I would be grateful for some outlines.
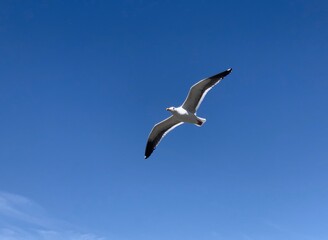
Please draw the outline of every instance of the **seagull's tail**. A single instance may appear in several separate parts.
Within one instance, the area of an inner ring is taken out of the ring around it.
[[[197,117],[197,123],[195,125],[199,127],[201,127],[206,121],[206,119],[204,118]]]

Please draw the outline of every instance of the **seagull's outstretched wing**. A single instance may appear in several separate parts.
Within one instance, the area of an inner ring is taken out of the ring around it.
[[[222,80],[223,78],[229,74],[232,70],[231,68],[230,68],[225,71],[208,78],[202,80],[193,85],[190,89],[188,95],[186,99],[182,105],[182,107],[192,113],[196,113],[197,110],[199,106],[209,90]]]
[[[178,120],[174,116],[170,116],[170,117],[156,124],[153,128],[148,138],[148,139],[145,152],[145,159],[147,159],[152,153],[160,142],[161,140],[167,133],[183,123]]]

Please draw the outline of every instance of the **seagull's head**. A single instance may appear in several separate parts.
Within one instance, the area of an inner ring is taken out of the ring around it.
[[[170,107],[165,109],[168,111],[173,112],[175,111],[175,107]]]

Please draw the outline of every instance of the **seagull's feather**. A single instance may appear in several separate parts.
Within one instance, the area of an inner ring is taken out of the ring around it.
[[[187,97],[182,105],[183,108],[192,113],[195,113],[209,90],[211,89],[217,84],[226,76],[230,73],[232,69],[230,68],[225,71],[208,78],[202,80],[193,85],[190,89]]]
[[[145,152],[145,159],[147,159],[152,153],[165,135],[176,127],[184,123],[178,120],[174,116],[170,116],[170,117],[156,124],[153,128],[148,138],[148,139]]]

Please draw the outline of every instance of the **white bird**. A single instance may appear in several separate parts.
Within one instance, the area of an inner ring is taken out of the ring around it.
[[[166,109],[166,110],[171,112],[172,116],[156,124],[151,131],[149,135],[145,151],[145,159],[147,159],[152,153],[165,135],[176,127],[184,123],[191,123],[196,125],[200,127],[205,123],[206,119],[198,117],[196,114],[196,112],[208,91],[221,81],[224,77],[228,75],[232,70],[230,67],[229,69],[213,76],[202,80],[193,85],[190,89],[188,95],[183,104],[179,107],[170,107]]]

